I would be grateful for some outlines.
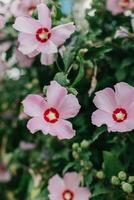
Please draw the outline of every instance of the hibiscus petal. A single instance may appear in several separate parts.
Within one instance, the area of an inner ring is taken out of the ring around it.
[[[112,113],[110,112],[112,111],[113,113],[113,109],[114,111],[117,107],[117,105],[115,99],[115,95],[114,91],[110,88],[107,88],[98,92],[96,92],[96,95],[93,101],[97,108],[98,108],[104,111]]]
[[[32,134],[36,132],[41,130],[45,135],[48,134],[49,130],[49,126],[48,125],[45,121],[46,120],[42,120],[44,119],[40,117],[41,118],[37,117],[33,117],[35,118],[30,119],[27,124],[27,128],[29,129]]]
[[[63,190],[64,192],[65,186],[63,179],[58,175],[56,175],[52,177],[49,181],[48,189],[50,194],[55,195],[60,194],[58,195],[62,194]]]
[[[58,26],[53,28],[51,31],[51,39],[53,42],[54,43],[58,46],[62,45],[70,36],[75,30],[75,27],[73,22],[71,22],[66,24],[60,25]]]
[[[33,53],[36,49],[37,48],[37,44],[35,42],[35,44],[27,46],[28,45],[19,45],[18,50],[24,54],[25,55],[29,55]]]
[[[125,106],[125,108],[128,108],[134,100],[134,87],[131,86],[124,82],[121,82],[115,85],[115,96],[118,106],[123,107],[121,106]]]
[[[63,139],[72,139],[70,138],[74,137],[75,133],[75,130],[73,130],[72,125],[69,121],[63,120],[60,119],[59,121],[54,124],[50,126],[50,134],[55,135],[60,139],[62,140]]]
[[[61,200],[61,195],[55,195],[51,194],[53,195],[48,195],[49,199],[52,200]]]
[[[40,25],[38,21],[30,17],[22,16],[24,17],[17,17],[13,26],[16,30],[24,33],[35,34],[36,32],[40,27]]]
[[[51,81],[51,83],[49,87],[48,85],[47,95],[47,99],[49,106],[54,107],[56,108],[65,97],[67,95],[67,91],[65,87],[63,87],[55,81]]]
[[[42,52],[41,57],[41,64],[46,65],[50,65],[54,63],[55,59],[54,54],[43,54]]]
[[[64,176],[64,180],[66,188],[69,188],[74,190],[74,189],[78,188],[79,184],[80,184],[81,178],[79,174],[75,172],[69,172],[71,173],[66,173]]]
[[[75,195],[74,200],[88,200],[91,196],[91,195],[90,191],[86,188],[79,188],[75,191]]]
[[[48,28],[50,31],[51,27],[51,16],[49,8],[44,4],[42,3],[37,6],[38,12],[38,16],[40,24],[45,28]]]
[[[108,131],[111,132],[125,132],[132,131],[134,129],[134,125],[133,120],[125,120],[125,121],[120,123],[116,122],[114,122],[113,125],[112,123],[110,127],[109,125]]]
[[[60,113],[60,117],[64,119],[72,118],[73,117],[77,115],[80,109],[80,105],[75,95],[70,94],[68,95],[67,95],[63,101],[58,107],[58,109]]]
[[[47,104],[44,99],[44,98],[38,95],[28,95],[22,102],[22,103],[24,107],[24,113],[32,117],[34,117],[42,115],[43,111],[46,109],[47,105]]]
[[[107,0],[107,10],[111,11],[113,15],[116,15],[122,12],[123,12],[123,10],[119,5],[119,0]]]
[[[39,44],[37,43],[39,42],[36,42],[35,36],[31,34],[21,33],[20,32],[18,39],[20,43],[19,49],[22,53],[26,55],[29,54],[34,53],[32,52],[36,51],[37,48]]]
[[[34,45],[32,44],[36,43],[36,39],[34,35],[25,33],[20,33],[18,38],[18,42],[19,40],[20,44],[27,45]]]
[[[91,119],[92,117],[92,124],[93,124],[99,127],[104,124],[107,124],[105,125],[109,126],[113,123],[114,123],[112,116],[112,113],[110,114],[104,111],[99,110],[95,110],[97,111],[93,112]]]
[[[50,40],[49,40],[44,44],[40,44],[37,50],[45,54],[50,54],[57,53],[58,50],[57,49],[56,45]]]
[[[31,58],[37,56],[39,53],[37,50],[35,50],[29,54],[27,55]]]

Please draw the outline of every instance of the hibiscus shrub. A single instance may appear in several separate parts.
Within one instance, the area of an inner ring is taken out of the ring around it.
[[[0,2],[0,117],[0,200],[90,200],[134,200],[134,138],[133,134],[134,126],[134,71],[133,67],[134,61],[134,0],[92,0],[49,0],[15,0],[8,3]]]

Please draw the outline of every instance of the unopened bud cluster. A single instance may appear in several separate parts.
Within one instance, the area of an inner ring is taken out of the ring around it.
[[[111,183],[115,186],[120,186],[123,191],[123,192],[128,193],[128,194],[133,192],[134,177],[134,176],[130,176],[128,177],[126,173],[127,172],[121,171],[120,171],[117,176],[112,176],[111,179]]]

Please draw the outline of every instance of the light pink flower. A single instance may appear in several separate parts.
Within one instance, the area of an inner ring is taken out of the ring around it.
[[[31,67],[32,64],[34,60],[34,58],[30,58],[26,55],[22,54],[17,48],[14,50],[14,53],[16,60],[18,63],[19,67],[25,68],[26,67]]]
[[[56,136],[60,139],[68,139],[72,138],[75,134],[75,130],[73,130],[72,125],[69,121],[66,120],[66,119],[74,117],[79,113],[80,107],[79,103],[77,99],[74,95],[70,94],[67,94],[67,90],[56,82],[57,81],[52,81],[47,91],[46,100],[42,97],[39,95],[28,95],[24,101],[22,102],[24,107],[24,112],[31,117],[33,118],[28,121],[27,128],[31,131],[29,132],[34,133],[37,131],[42,130],[43,134],[48,134],[48,133],[54,136]]]
[[[51,28],[51,20],[50,11],[46,5],[42,3],[37,6],[38,12],[38,20],[34,19],[30,17],[19,17],[17,18],[13,27],[20,32],[19,36],[19,40],[20,44],[19,49],[22,53],[29,56],[29,57],[33,57],[41,53],[41,63],[47,65],[52,64],[54,61],[54,54],[58,52],[57,48],[63,44],[70,36],[74,31],[75,29],[75,25],[74,27],[73,22],[57,26],[58,27]]]
[[[37,5],[42,1],[40,0],[15,0],[11,5],[11,12],[15,17],[22,16],[26,16],[26,15],[28,16],[32,14],[36,9]]]
[[[129,36],[129,32],[128,32],[127,28],[120,26],[122,27],[118,27],[120,28],[116,31],[114,38],[116,39],[117,38],[125,38]]]
[[[4,16],[0,15],[0,29],[3,29],[5,25],[6,21]]]
[[[58,175],[53,176],[49,181],[48,189],[49,191],[49,196],[50,200],[89,200],[89,199],[91,196],[91,194],[88,188],[79,186],[80,184],[81,179],[80,175],[75,172],[69,172],[71,173],[66,173],[63,178],[63,179]]]
[[[4,163],[0,163],[0,182],[4,183],[9,182],[11,178],[11,174],[10,173],[7,169]]]
[[[121,13],[127,10],[131,10],[134,9],[134,1],[132,0],[107,0],[107,11],[108,9],[111,13],[112,12],[113,15],[116,15]]]
[[[93,124],[98,126],[99,128],[102,124],[106,124],[108,128],[108,131],[117,132],[123,132],[130,131],[134,129],[134,87],[131,86],[126,83],[122,82],[115,85],[115,92],[112,88],[107,88],[96,93],[96,95],[94,99],[94,103],[98,109],[93,113],[92,118],[92,122]]]

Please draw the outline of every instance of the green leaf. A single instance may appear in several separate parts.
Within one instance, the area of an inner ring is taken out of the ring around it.
[[[100,195],[106,194],[110,192],[111,191],[102,185],[98,184],[99,185],[96,185],[94,192],[93,190],[92,198],[95,197],[99,196]]]
[[[65,174],[68,170],[74,166],[74,164],[75,163],[71,162],[70,163],[69,162],[63,170],[63,174]]]
[[[105,132],[106,132],[106,128],[107,127],[103,126],[99,128],[98,127],[94,134],[92,138],[92,142],[95,142],[97,139],[98,141],[98,139],[100,136],[101,135]]]
[[[67,71],[70,66],[71,65],[74,58],[75,54],[72,47],[68,48],[67,47],[64,53],[64,61],[65,67],[65,71]]]
[[[73,83],[72,86],[73,87],[79,83],[84,76],[85,73],[82,59],[80,61],[80,65],[78,74],[77,74],[76,78]]]
[[[104,164],[104,172],[106,175],[106,176],[110,178],[111,176],[115,175],[120,171],[124,170],[124,168],[120,161],[118,156],[114,153],[106,151],[103,152]]]

